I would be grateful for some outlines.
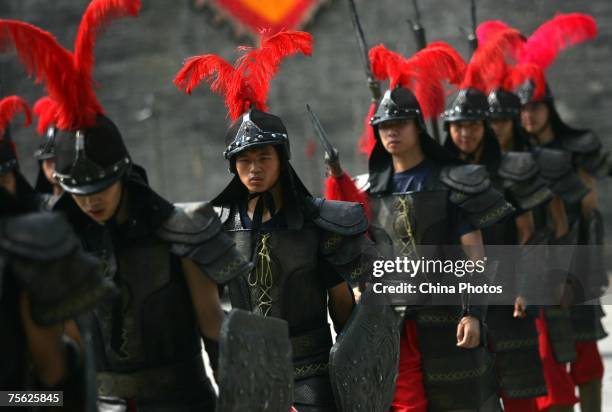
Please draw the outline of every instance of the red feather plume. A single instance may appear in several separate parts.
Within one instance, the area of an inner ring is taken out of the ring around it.
[[[140,0],[92,0],[82,17],[77,34],[74,50],[74,58],[78,70],[91,77],[94,61],[94,49],[98,34],[104,31],[111,21],[118,18],[131,16],[134,17],[138,15],[141,7]]]
[[[51,98],[47,97],[42,97],[35,103],[32,109],[35,116],[38,117],[37,133],[42,135],[45,134],[49,127],[54,126],[58,117],[58,106]]]
[[[308,32],[290,31],[283,31],[271,36],[262,31],[261,45],[257,48],[245,47],[239,47],[238,51],[245,52],[233,65],[217,55],[210,54],[188,58],[175,77],[174,82],[178,89],[189,94],[203,79],[209,84],[212,91],[225,96],[225,103],[232,121],[238,118],[252,106],[260,110],[267,110],[266,102],[268,96],[270,80],[275,76],[283,59],[294,54],[301,53],[307,56],[312,54],[312,37]]]
[[[508,66],[516,62],[518,52],[523,44],[523,37],[520,32],[514,29],[504,29],[491,34],[489,40],[478,48],[471,59],[466,72],[464,80],[461,84],[460,89],[474,88],[479,90],[486,94],[496,87],[501,83],[508,72]]]
[[[494,35],[500,32],[512,28],[505,23],[499,20],[491,20],[479,24],[476,30],[476,36],[478,40],[478,45],[483,45],[487,43]]]
[[[538,65],[545,70],[553,63],[559,52],[566,48],[594,38],[597,34],[597,25],[595,19],[589,15],[578,13],[570,13],[568,14],[559,14],[552,19],[542,24],[527,40],[523,47],[523,52],[521,56],[521,63],[533,63]]]
[[[421,50],[408,59],[397,53],[388,50],[382,44],[370,49],[369,56],[373,74],[379,80],[390,80],[389,89],[398,86],[407,88],[413,91],[426,118],[438,115],[443,111],[445,94],[443,85],[443,81],[447,81],[452,84],[458,83],[463,76],[465,68],[465,63],[458,53],[450,46],[442,42],[436,42]]]
[[[25,115],[25,120],[24,124],[27,128],[31,123],[31,114],[30,109],[26,101],[20,97],[16,96],[9,96],[0,100],[0,138],[3,138],[4,132],[15,115],[20,112]]]
[[[36,82],[45,84],[48,96],[56,103],[55,117],[54,122],[58,128],[69,130],[92,126],[95,122],[97,114],[103,113],[103,109],[94,92],[92,79],[93,49],[97,33],[114,17],[137,13],[140,6],[139,0],[92,0],[80,25],[74,54],[62,47],[50,33],[24,22],[0,19],[0,52],[14,47],[27,72],[34,77]]]
[[[530,80],[534,83],[535,87],[534,94],[532,98],[535,101],[539,100],[545,95],[546,89],[546,80],[544,70],[539,65],[532,63],[522,63],[513,68],[505,83],[505,88],[508,90],[516,90],[527,81]]]

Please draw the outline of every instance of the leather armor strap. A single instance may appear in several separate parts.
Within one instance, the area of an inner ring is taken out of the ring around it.
[[[107,396],[128,399],[145,399],[158,397],[162,394],[169,394],[185,390],[190,387],[196,388],[207,378],[201,354],[198,355],[188,360],[168,366],[157,368],[153,368],[126,373],[104,372],[98,372],[96,376],[99,396]]]

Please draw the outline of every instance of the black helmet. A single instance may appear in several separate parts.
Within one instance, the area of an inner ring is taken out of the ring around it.
[[[287,131],[282,121],[278,116],[253,108],[248,111],[239,118],[230,128],[226,134],[225,142],[226,146],[224,153],[225,158],[230,160],[237,154],[245,150],[260,146],[269,145],[279,145],[284,152],[286,159],[290,159],[290,146]]]
[[[448,107],[448,108],[444,113],[444,120],[446,124],[451,122],[466,121],[472,121],[485,120],[488,116],[489,110],[487,96],[479,90],[474,88],[467,88],[465,89],[461,89],[456,97]]]
[[[55,139],[56,168],[55,175],[63,189],[70,193],[81,195],[89,195],[103,191],[119,180],[130,169],[131,160],[120,133],[114,123],[109,118],[98,114],[95,126],[73,132],[59,130]]]
[[[34,154],[35,159],[42,160],[51,159],[55,157],[55,139],[58,131],[56,127],[52,126],[47,128],[47,131],[44,140]]]
[[[520,114],[521,106],[520,98],[515,94],[501,88],[496,88],[487,96],[489,108],[488,117],[491,119],[515,119]]]
[[[542,102],[547,103],[551,103],[554,101],[552,93],[548,83],[544,84],[545,91],[541,98],[536,99],[535,97],[537,85],[533,80],[529,79],[522,83],[519,87],[516,92],[520,100],[521,105],[526,105],[530,103]]]
[[[420,125],[424,125],[421,108],[417,99],[413,92],[409,89],[404,87],[394,87],[396,88],[387,90],[382,98],[374,115],[370,120],[370,124],[374,127],[377,134],[378,125],[385,122],[395,120],[400,120],[417,119]]]

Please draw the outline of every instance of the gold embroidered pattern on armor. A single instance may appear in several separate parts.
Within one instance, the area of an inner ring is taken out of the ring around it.
[[[490,365],[490,362],[487,362],[479,368],[464,370],[458,370],[450,372],[444,373],[425,373],[426,380],[434,382],[447,381],[460,381],[464,380],[477,378],[481,376],[486,372]]]
[[[218,271],[218,273],[221,278],[224,278],[229,274],[239,267],[242,263],[240,259],[237,259],[232,261],[224,268]]]
[[[399,197],[396,207],[399,211],[399,219],[401,220],[406,237],[401,236],[399,240],[402,246],[399,252],[400,256],[408,257],[415,260],[419,258],[417,252],[416,244],[414,238],[412,227],[410,220],[410,208],[411,206],[408,199],[403,197]]]
[[[418,314],[417,323],[422,324],[457,324],[458,320],[456,316],[440,314],[441,315],[425,314]]]
[[[327,238],[324,243],[324,248],[326,251],[330,251],[332,249],[341,241],[342,237],[342,236],[339,235],[334,233]]]
[[[483,216],[479,217],[478,222],[478,227],[482,227],[487,225],[491,222],[497,221],[501,217],[507,214],[511,210],[511,206],[506,203],[503,207],[499,207],[488,213]]]
[[[542,203],[549,198],[549,192],[545,190],[540,190],[534,194],[529,196],[523,201],[524,205],[524,209],[531,209],[536,206]]]
[[[300,378],[306,376],[310,376],[321,373],[326,372],[328,368],[328,362],[319,362],[317,363],[312,363],[301,366],[296,366],[294,369],[294,378]]]
[[[529,338],[518,340],[506,340],[499,342],[495,343],[495,350],[500,352],[502,351],[513,350],[532,347],[537,347],[539,342],[537,337],[535,338]]]
[[[257,305],[263,316],[267,316],[272,307],[273,301],[272,297],[270,294],[273,284],[273,280],[271,264],[269,240],[271,235],[268,233],[266,234],[262,234],[257,245],[257,264],[255,269],[249,273],[248,280],[249,287],[257,288],[259,295],[257,299]]]
[[[367,265],[364,263],[360,263],[356,268],[352,270],[349,276],[351,280],[355,281],[359,280],[360,277],[364,270]]]

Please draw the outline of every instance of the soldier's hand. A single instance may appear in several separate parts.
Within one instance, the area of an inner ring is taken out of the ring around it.
[[[526,316],[526,309],[527,305],[526,301],[523,297],[519,296],[518,296],[515,301],[514,306],[514,310],[513,317],[516,318],[525,318]]]
[[[468,349],[477,347],[480,343],[480,323],[478,319],[472,316],[464,316],[460,321],[457,327],[457,346]]]
[[[328,155],[330,154],[325,153],[325,163],[327,168],[326,172],[327,176],[340,177],[344,173],[340,165],[339,157],[337,152],[335,152],[333,158]]]

